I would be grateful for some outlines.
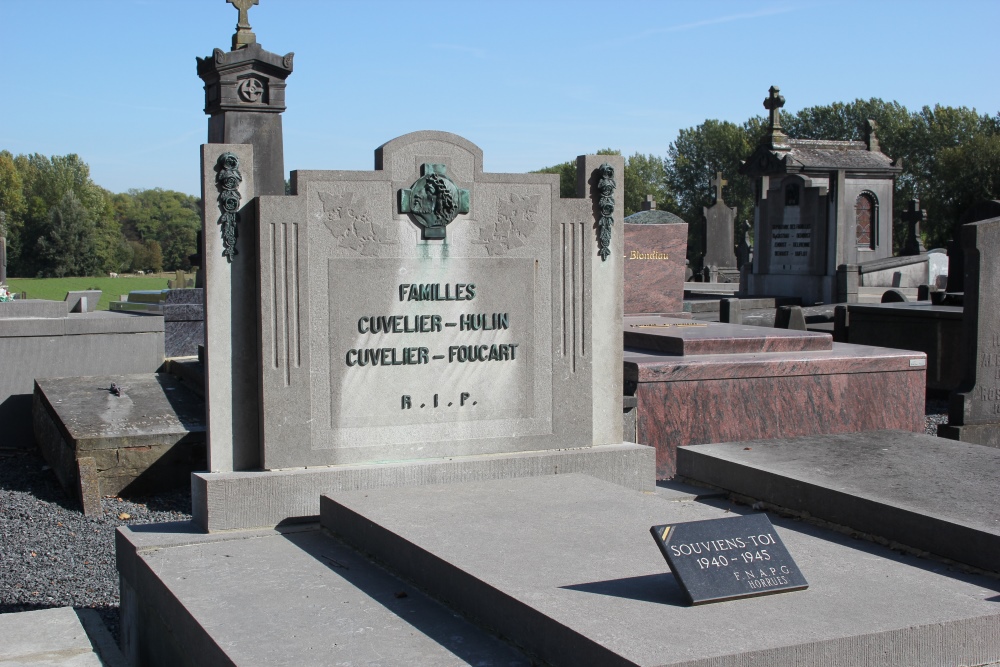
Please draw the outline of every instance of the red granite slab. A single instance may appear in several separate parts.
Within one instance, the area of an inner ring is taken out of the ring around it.
[[[625,380],[636,382],[637,416],[636,440],[657,449],[657,479],[668,479],[676,473],[676,447],[697,444],[893,429],[922,432],[926,360],[924,353],[835,343],[831,351],[786,352],[759,354],[690,356],[684,357],[625,350]]]
[[[624,313],[678,313],[683,311],[683,300],[687,234],[687,224],[624,224]]]
[[[703,355],[809,351],[830,351],[833,345],[832,335],[824,333],[709,322],[694,322],[673,318],[650,316],[626,316],[624,322],[624,343],[626,347],[665,352],[682,355]]]

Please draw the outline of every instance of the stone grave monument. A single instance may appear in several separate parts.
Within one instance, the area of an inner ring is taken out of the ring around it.
[[[938,435],[946,438],[996,447],[1000,447],[1000,310],[996,306],[1000,285],[1000,267],[994,259],[1000,244],[1000,217],[963,225],[962,232],[964,267],[964,290],[965,294],[962,325],[964,349],[963,379],[951,397],[948,424],[939,426]]]
[[[921,237],[920,226],[926,219],[926,210],[920,208],[919,199],[913,199],[909,202],[907,210],[901,214],[901,221],[907,225],[907,230],[906,237],[903,248],[900,254],[906,256],[924,254],[926,250],[923,245]]]
[[[642,210],[624,218],[624,311],[626,315],[660,313],[683,317],[683,299],[688,225],[676,215],[656,209],[656,201],[648,195]]]
[[[838,288],[837,273],[839,267],[890,257],[892,253],[892,200],[895,175],[901,172],[901,165],[881,152],[874,123],[869,121],[864,142],[789,139],[781,129],[780,110],[785,101],[778,88],[772,85],[764,104],[769,113],[769,130],[756,150],[741,166],[740,172],[755,179],[754,239],[757,245],[747,293],[800,297],[804,305],[845,301]]]
[[[964,253],[962,243],[962,230],[965,224],[989,219],[1000,216],[1000,200],[982,200],[972,206],[953,224],[951,238],[948,243],[947,251],[948,259],[948,274],[946,292],[953,295],[959,295],[964,293]]]
[[[704,265],[709,268],[711,282],[739,282],[739,270],[734,243],[736,208],[727,206],[723,198],[722,189],[728,182],[722,178],[722,172],[717,172],[711,183],[715,190],[715,203],[710,207],[704,207],[703,212],[706,223]]]
[[[201,151],[205,202],[205,238],[210,472],[193,477],[194,523],[125,527],[117,533],[124,652],[133,665],[374,664],[632,665],[861,664],[874,655],[886,666],[985,664],[1000,661],[994,580],[907,561],[885,547],[773,514],[770,524],[810,584],[807,590],[690,608],[649,537],[649,528],[754,513],[700,488],[654,487],[651,448],[621,443],[623,223],[618,202],[622,157],[581,156],[577,198],[561,199],[556,175],[484,173],[482,151],[460,136],[420,131],[392,140],[377,149],[374,171],[293,171],[291,196],[260,195],[251,165],[266,163],[255,142],[205,145]],[[673,345],[718,356],[687,362],[687,381],[705,380],[704,366],[713,364],[728,388],[730,357],[746,352],[746,375],[761,380],[771,359],[759,353],[779,349],[795,352],[776,371],[794,371],[806,357],[829,359],[833,376],[851,367],[902,371],[906,355],[829,354],[829,336],[721,329],[693,335],[637,335],[654,350]],[[823,403],[827,386],[803,378],[780,389],[799,403]],[[751,553],[741,575],[769,587],[785,573],[765,569],[764,556]],[[782,632],[730,632],[735,618],[763,618]],[[700,416],[726,414],[697,398],[662,403]],[[827,380],[861,401],[874,401],[834,377]],[[235,343],[261,339],[248,356]],[[252,0],[239,1],[242,25]],[[668,318],[651,317],[654,333]]]

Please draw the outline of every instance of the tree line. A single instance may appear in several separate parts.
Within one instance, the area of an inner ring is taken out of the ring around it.
[[[196,252],[196,235],[201,226],[201,199],[178,192],[159,189],[137,190],[114,194],[95,184],[91,179],[88,165],[75,154],[48,157],[38,154],[15,156],[7,151],[0,151],[0,231],[7,239],[8,275],[22,277],[52,277],[100,275],[113,272],[156,271],[191,268],[189,256]]]
[[[7,237],[8,275],[21,277],[87,275],[144,270],[189,269],[201,223],[201,201],[197,197],[157,188],[113,194],[92,182],[88,165],[77,156],[16,155],[0,150],[0,231]],[[863,140],[866,119],[874,119],[882,152],[902,161],[903,171],[896,181],[893,219],[897,221],[911,198],[918,198],[929,216],[921,231],[926,248],[944,247],[951,236],[953,225],[967,208],[981,199],[1000,199],[1000,116],[984,115],[966,107],[928,106],[912,112],[898,103],[874,99],[809,107],[782,115],[782,127],[792,139]],[[704,237],[702,208],[713,203],[714,191],[709,181],[720,171],[728,182],[723,194],[727,204],[737,208],[738,222],[753,220],[753,183],[738,170],[767,131],[766,119],[757,115],[740,124],[713,119],[680,131],[663,156],[637,153],[626,158],[621,184],[622,202],[626,216],[639,211],[647,195],[653,195],[659,209],[673,212],[689,223],[689,258],[698,266]],[[576,163],[566,162],[538,171],[560,174],[562,196],[575,196]],[[903,242],[904,225],[893,225],[896,248]],[[613,149],[601,149],[598,154],[619,154]]]
[[[793,114],[782,113],[782,128],[792,139],[863,140],[866,119],[874,120],[882,153],[902,161],[903,172],[896,179],[893,219],[898,220],[911,199],[918,198],[928,217],[921,230],[926,248],[945,247],[957,219],[973,204],[984,199],[1000,199],[1000,115],[986,116],[966,107],[926,106],[911,112],[898,103],[876,98],[804,108]],[[623,207],[626,215],[639,211],[647,193],[654,195],[658,209],[673,212],[689,223],[689,259],[697,266],[704,243],[704,221],[702,208],[714,203],[714,190],[709,181],[720,171],[728,182],[722,194],[728,206],[736,206],[738,221],[752,221],[754,201],[753,180],[739,174],[740,163],[750,155],[768,130],[767,121],[760,115],[739,123],[710,119],[695,127],[682,129],[664,156],[636,154],[625,159]],[[576,162],[566,162],[539,171],[560,174],[563,196],[573,196],[576,182]],[[905,225],[894,225],[894,245],[898,249],[904,240]],[[619,153],[606,148],[598,153]]]

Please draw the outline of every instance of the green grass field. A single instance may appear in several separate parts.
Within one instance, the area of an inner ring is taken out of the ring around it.
[[[148,276],[110,278],[105,276],[101,277],[37,278],[9,278],[7,282],[9,290],[13,293],[25,292],[28,299],[64,300],[67,292],[92,289],[101,289],[102,293],[97,310],[109,310],[109,302],[119,300],[120,296],[135,290],[161,290],[167,288],[168,277],[172,278],[174,273]]]

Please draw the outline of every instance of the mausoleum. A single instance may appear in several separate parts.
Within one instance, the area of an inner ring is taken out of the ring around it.
[[[740,172],[755,179],[754,236],[757,248],[747,287],[748,293],[801,297],[804,304],[843,301],[847,290],[838,280],[838,271],[846,272],[846,267],[892,256],[892,219],[894,178],[903,170],[900,163],[881,152],[874,122],[867,121],[864,142],[790,139],[781,129],[780,108],[785,104],[778,87],[772,86],[763,106],[769,110],[769,130],[756,150],[741,166]]]

